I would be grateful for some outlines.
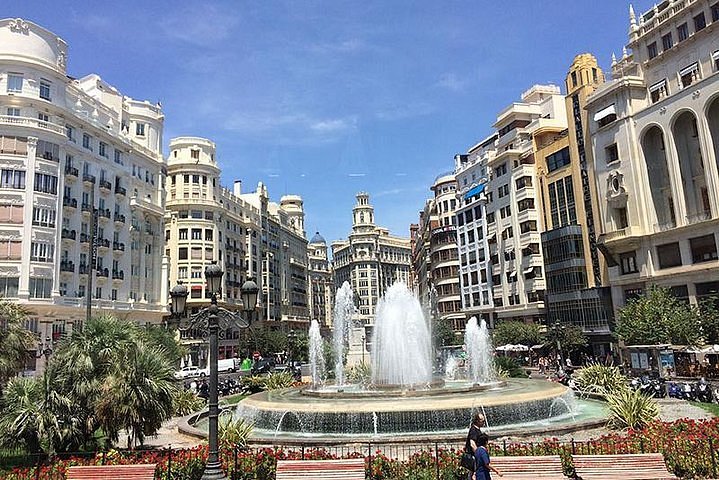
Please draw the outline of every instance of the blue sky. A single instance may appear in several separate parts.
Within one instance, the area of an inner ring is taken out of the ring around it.
[[[382,0],[342,1],[163,1],[27,0],[4,3],[2,17],[25,17],[58,34],[69,43],[68,73],[77,77],[96,72],[126,95],[163,103],[165,115],[165,150],[171,137],[185,135],[208,137],[216,142],[225,185],[241,178],[245,192],[265,181],[274,200],[289,192],[304,197],[308,238],[318,229],[328,241],[344,237],[351,230],[351,212],[356,191],[369,191],[378,223],[407,237],[409,224],[416,221],[435,175],[453,169],[453,157],[489,134],[497,113],[534,83],[563,84],[565,73],[576,53],[594,52],[603,68],[608,71],[612,50],[619,55],[628,35],[628,3],[622,0],[590,1],[582,0],[428,1]],[[634,2],[638,15],[653,4],[647,0]]]

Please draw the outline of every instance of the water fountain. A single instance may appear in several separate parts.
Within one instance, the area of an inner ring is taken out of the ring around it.
[[[438,440],[463,438],[473,412],[481,409],[486,415],[489,431],[506,434],[535,431],[545,434],[552,431],[581,428],[602,423],[605,415],[603,405],[596,402],[575,400],[572,391],[563,385],[542,380],[516,379],[496,379],[492,366],[493,353],[486,323],[472,318],[467,324],[465,348],[469,365],[467,379],[433,378],[431,372],[431,352],[429,327],[418,301],[404,285],[392,285],[378,305],[371,353],[372,381],[367,387],[345,383],[341,361],[349,332],[354,305],[351,288],[346,282],[338,291],[335,307],[335,355],[339,360],[334,367],[336,379],[334,384],[323,384],[319,355],[319,326],[313,324],[311,335],[312,383],[309,387],[267,391],[252,395],[239,403],[235,414],[253,422],[255,426],[252,441],[262,443],[279,441],[323,444],[362,441]]]
[[[312,320],[309,332],[309,355],[311,384],[311,388],[319,388],[323,385],[324,381],[325,362],[323,350],[323,340],[320,333],[320,327],[317,320]]]

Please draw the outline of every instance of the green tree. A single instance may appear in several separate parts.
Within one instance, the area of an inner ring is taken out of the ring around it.
[[[120,362],[103,380],[95,408],[99,426],[113,442],[118,442],[119,430],[124,429],[128,432],[128,449],[143,444],[146,436],[154,434],[161,426],[163,421],[169,419],[173,413],[173,400],[176,390],[173,378],[173,367],[164,348],[139,341],[120,353]]]
[[[34,334],[25,328],[25,323],[27,319],[28,313],[22,306],[5,300],[0,300],[0,385],[4,384],[7,380],[16,375],[23,367],[28,354],[28,349],[32,348],[37,340]]]
[[[664,344],[699,345],[703,342],[702,333],[701,317],[697,308],[688,305],[674,297],[669,289],[656,286],[652,286],[645,294],[631,301],[620,310],[615,331],[616,335],[627,344]]]
[[[444,346],[448,346],[455,345],[462,342],[459,340],[456,333],[448,321],[444,321],[440,319],[434,319],[432,326],[432,337],[434,346],[438,349]]]
[[[177,330],[167,329],[158,325],[148,325],[140,330],[142,339],[147,343],[160,346],[164,348],[168,360],[174,365],[178,365],[181,359],[187,352],[185,347],[178,341]]]
[[[492,339],[495,346],[499,346],[509,344],[521,344],[531,347],[531,346],[544,343],[545,337],[538,324],[513,321],[506,321],[497,324],[492,333]]]
[[[700,317],[705,344],[719,344],[719,296],[712,296],[702,300],[699,305]]]
[[[587,346],[588,340],[581,327],[574,325],[562,325],[560,326],[547,328],[547,341],[556,348],[557,345],[560,345],[564,355],[568,355],[572,352],[579,350]]]

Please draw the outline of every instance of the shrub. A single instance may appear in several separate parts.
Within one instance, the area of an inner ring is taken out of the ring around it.
[[[495,369],[498,373],[500,377],[527,378],[527,374],[524,368],[521,367],[513,358],[504,356],[498,356],[494,358]]]
[[[609,366],[595,363],[587,366],[576,372],[575,379],[578,387],[582,390],[587,392],[606,396],[607,395],[628,388],[628,379],[621,373],[619,368],[615,366]]]
[[[225,410],[219,417],[218,421],[219,439],[222,444],[231,448],[235,446],[242,447],[246,446],[247,441],[255,425],[240,418],[235,418],[231,410]]]
[[[185,416],[202,409],[205,404],[204,400],[198,397],[192,392],[189,390],[180,390],[178,389],[172,397],[174,416]]]
[[[270,374],[269,376],[265,378],[265,389],[269,390],[273,390],[292,387],[294,383],[294,379],[292,374],[288,371],[283,371]]]
[[[240,383],[243,390],[248,392],[252,394],[260,392],[266,390],[266,377],[254,375],[255,376],[248,376],[242,377]]]
[[[371,367],[369,363],[361,362],[350,367],[347,373],[347,378],[350,382],[365,385],[369,383],[371,379]]]
[[[606,396],[609,408],[609,426],[622,429],[627,428],[641,428],[659,416],[659,408],[656,402],[650,397],[637,390],[625,388]]]

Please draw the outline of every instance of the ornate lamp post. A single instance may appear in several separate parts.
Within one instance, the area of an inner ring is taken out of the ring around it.
[[[294,360],[293,356],[294,350],[294,346],[297,339],[297,335],[294,330],[290,330],[287,336],[288,341],[287,350],[287,364],[292,373],[293,364]]]
[[[250,323],[238,315],[217,305],[217,297],[221,293],[222,277],[224,273],[219,265],[213,261],[205,270],[206,287],[211,296],[211,301],[210,305],[191,317],[187,325],[181,325],[179,329],[202,328],[206,325],[209,332],[209,363],[210,371],[208,417],[209,429],[208,433],[209,453],[202,479],[207,480],[226,479],[219,457],[218,424],[219,411],[218,404],[218,335],[221,320],[223,329],[227,328],[232,324],[239,328],[249,328]],[[178,317],[182,317],[186,306],[187,288],[179,282],[170,292],[173,314]],[[256,306],[258,288],[254,281],[248,280],[242,287],[243,308],[249,314]]]

